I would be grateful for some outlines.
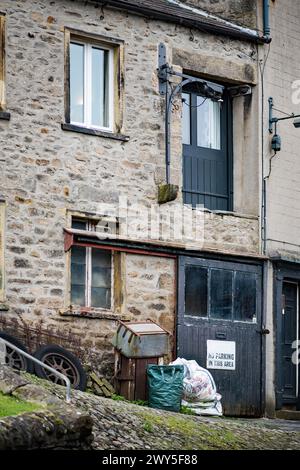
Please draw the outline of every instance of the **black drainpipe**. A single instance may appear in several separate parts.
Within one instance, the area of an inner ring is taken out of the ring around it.
[[[263,0],[263,21],[264,37],[267,39],[271,39],[270,36],[271,32],[270,25],[270,0]]]
[[[262,251],[264,255],[266,254],[267,232],[267,196],[266,192],[267,188],[266,179],[264,176],[264,71],[265,63],[261,75],[262,84],[261,82],[262,90],[262,138],[262,211],[261,215],[262,219],[261,233],[262,243]],[[266,337],[263,333],[262,337],[261,354],[262,365],[261,370],[261,402],[263,415],[266,416]],[[263,33],[266,43],[270,44],[271,40],[270,15],[270,0],[263,0]],[[268,263],[264,261],[263,268],[263,283],[262,290],[263,288],[262,317],[262,333],[266,327],[267,297],[266,297],[268,282]]]
[[[264,98],[264,73],[265,63],[261,72],[262,98],[262,130],[261,128],[262,136],[262,163],[261,161],[262,169],[262,196],[261,219],[262,220],[261,227],[262,251],[264,255],[266,252],[267,226],[267,209],[266,205],[267,201],[267,193],[266,195],[267,188],[266,181],[264,177]],[[263,0],[263,31],[265,42],[270,44],[271,40],[270,15],[270,0]]]

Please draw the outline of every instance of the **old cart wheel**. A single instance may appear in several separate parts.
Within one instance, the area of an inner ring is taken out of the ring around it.
[[[57,345],[47,345],[41,347],[35,352],[34,357],[35,357],[49,366],[68,377],[73,388],[85,391],[87,380],[86,374],[80,362],[72,353]],[[53,373],[43,368],[42,366],[35,364],[34,366],[36,375],[41,378],[49,380],[60,385],[65,385],[65,382]]]
[[[28,359],[12,348],[6,345],[6,364],[15,370],[23,370],[33,374],[33,362]],[[0,331],[0,337],[14,345],[23,351],[28,352],[24,345],[17,339],[11,335]]]

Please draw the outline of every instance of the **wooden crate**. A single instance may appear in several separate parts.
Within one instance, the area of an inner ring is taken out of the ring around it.
[[[140,400],[147,401],[147,376],[146,371],[148,364],[163,365],[163,357],[137,358],[128,358],[121,354],[119,351],[115,350],[115,387],[116,393],[125,397],[126,399],[131,401],[136,400]]]

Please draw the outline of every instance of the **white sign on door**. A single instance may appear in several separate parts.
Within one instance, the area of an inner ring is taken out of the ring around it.
[[[231,341],[227,341],[207,340],[207,369],[235,370],[236,364],[236,343]]]

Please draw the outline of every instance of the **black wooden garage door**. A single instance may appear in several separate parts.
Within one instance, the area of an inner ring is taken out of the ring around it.
[[[225,414],[234,416],[262,416],[262,346],[261,323],[261,286],[262,278],[261,267],[256,265],[192,258],[181,257],[179,264],[179,285],[177,343],[177,356],[189,359],[195,359],[201,366],[209,369],[214,378],[219,392],[222,396],[222,403]],[[208,348],[217,350],[214,361],[207,362],[207,356]],[[233,361],[230,353],[226,354],[229,346],[230,352],[235,348],[235,356]]]

